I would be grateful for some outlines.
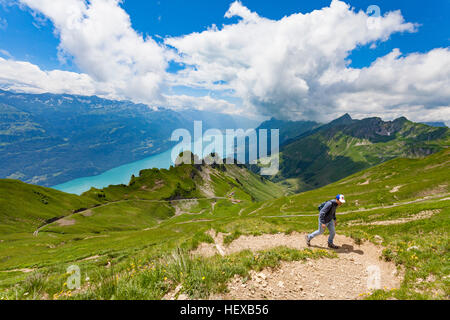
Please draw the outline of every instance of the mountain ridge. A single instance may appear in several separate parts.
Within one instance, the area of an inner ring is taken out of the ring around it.
[[[280,150],[280,172],[272,178],[272,181],[288,184],[296,192],[317,188],[341,179],[350,174],[398,157],[423,157],[439,151],[450,145],[450,130],[445,127],[433,127],[412,122],[403,116],[391,121],[384,121],[378,117],[374,117],[358,120],[352,119],[348,113],[339,118],[311,130],[301,133],[297,138],[285,141]],[[255,172],[259,172],[258,166],[249,166]]]

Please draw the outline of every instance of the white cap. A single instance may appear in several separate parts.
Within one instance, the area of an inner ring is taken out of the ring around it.
[[[336,199],[342,203],[345,203],[346,202],[345,199],[344,195],[340,194],[338,195],[337,195]]]

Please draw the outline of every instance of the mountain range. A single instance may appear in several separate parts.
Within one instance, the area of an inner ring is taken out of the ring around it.
[[[398,157],[415,158],[427,156],[450,146],[450,131],[448,127],[436,127],[412,122],[404,117],[391,121],[384,121],[377,117],[358,120],[352,119],[350,115],[346,114],[341,117],[327,124],[322,125],[301,121],[296,122],[270,121],[261,124],[259,128],[284,128],[284,122],[289,129],[280,129],[280,169],[278,174],[272,177],[272,181],[284,183],[296,192],[314,189],[341,179],[351,174]],[[250,166],[255,173],[259,171],[258,166]],[[301,130],[306,127],[311,130]]]
[[[169,141],[173,131],[181,127],[193,132],[193,120],[202,120],[204,130],[210,128],[226,129],[256,127],[258,122],[242,117],[195,110],[186,110],[179,112],[164,108],[151,108],[143,104],[137,104],[127,101],[117,101],[104,99],[94,96],[89,97],[63,94],[24,94],[0,90],[0,162],[5,165],[0,166],[0,178],[20,179],[25,182],[46,186],[51,186],[81,177],[97,175],[109,169],[153,155],[167,150],[176,143]]]
[[[203,121],[203,128],[231,129],[256,127],[257,122],[246,118],[195,110],[185,110],[178,112],[164,108],[151,108],[147,105],[103,99],[95,96],[90,97],[70,95],[42,94],[25,94],[0,91],[0,159],[5,165],[0,168],[0,178],[18,179],[25,182],[45,186],[51,186],[81,177],[97,175],[109,169],[165,151],[174,145],[169,139],[174,129],[185,128],[192,132],[194,119]],[[295,192],[314,189],[336,181],[356,172],[398,157],[422,157],[436,152],[449,145],[449,128],[435,123],[430,125],[411,122],[403,117],[390,121],[383,121],[380,117],[357,120],[347,114],[326,124],[309,121],[288,121],[272,118],[260,124],[257,129],[280,129],[280,172],[270,180],[283,184]],[[251,171],[259,172],[258,166],[250,165]]]

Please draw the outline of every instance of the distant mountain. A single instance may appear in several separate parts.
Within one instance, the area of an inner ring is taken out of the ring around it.
[[[174,143],[169,140],[172,132],[178,128],[185,128],[192,131],[194,120],[203,120],[204,130],[211,128],[236,128],[245,123],[253,123],[245,118],[201,111],[189,111],[177,112],[163,108],[153,109],[143,104],[136,104],[126,101],[117,101],[104,99],[94,96],[90,97],[64,94],[23,94],[0,90],[0,160],[2,164],[0,168],[0,178],[18,179],[28,183],[50,186],[81,177],[96,175],[120,165],[142,159],[169,149]]]
[[[278,120],[272,117],[271,119],[262,123],[256,130],[263,129],[279,129],[280,139],[280,145],[283,145],[289,142],[294,140],[302,134],[310,131],[320,126],[320,124],[316,122],[312,121],[292,121]]]
[[[283,181],[289,184],[296,191],[303,191],[317,188],[341,179],[359,171],[398,157],[414,158],[429,155],[441,150],[450,144],[450,130],[446,127],[438,128],[412,122],[403,117],[392,121],[384,121],[379,118],[369,118],[361,120],[354,120],[347,114],[342,117],[312,130],[304,132],[296,139],[284,145],[280,150],[280,172],[271,179],[278,182]],[[252,170],[257,170],[254,166]]]
[[[443,122],[422,122],[422,124],[424,124],[435,127],[447,127],[447,125]]]

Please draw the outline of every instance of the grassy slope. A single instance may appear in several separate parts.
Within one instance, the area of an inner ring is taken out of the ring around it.
[[[296,179],[297,191],[304,191],[320,187],[341,179],[356,172],[395,158],[402,157],[415,158],[436,152],[450,145],[450,128],[437,128],[404,120],[396,120],[397,132],[391,136],[380,136],[372,133],[389,124],[377,124],[371,129],[366,129],[364,125],[371,126],[373,119],[366,119],[352,124],[338,125],[324,129],[293,142],[281,149],[280,173],[274,177],[273,181],[284,181],[288,179]]]
[[[44,223],[48,219],[69,215],[75,210],[90,207],[99,202],[92,199],[70,195],[51,189],[43,187],[26,184],[22,182],[14,180],[0,180],[0,217],[1,221],[0,228],[0,234],[16,232],[31,232]]]
[[[446,149],[438,153],[421,159],[395,159],[375,167],[364,170],[334,183],[321,188],[285,198],[269,201],[270,206],[280,206],[282,214],[292,212],[297,213],[314,211],[319,204],[326,198],[332,198],[339,193],[345,194],[349,200],[345,207],[349,210],[357,210],[363,207],[367,208],[377,206],[390,204],[395,202],[448,193],[450,189],[449,182],[449,177],[450,149]],[[391,192],[395,187],[399,187],[397,192]],[[272,209],[266,209],[267,212],[274,213]]]
[[[256,174],[249,171],[245,168],[240,166],[230,165],[225,165],[225,175],[217,178],[226,179],[232,179],[231,183],[238,183],[240,189],[251,196],[253,200],[260,201],[267,200],[280,197],[286,195],[286,190],[285,188],[266,179],[261,176]]]
[[[3,195],[0,201],[0,216],[2,220],[0,227],[0,235],[5,235],[11,233],[26,232],[30,233],[54,219],[69,216],[69,220],[75,220],[74,226],[61,226],[56,222],[43,229],[54,232],[83,233],[128,230],[134,230],[153,227],[162,220],[172,217],[180,205],[169,200],[196,198],[207,198],[201,190],[205,184],[202,174],[202,166],[183,165],[160,170],[154,169],[142,170],[139,177],[132,177],[128,185],[122,185],[110,186],[101,190],[93,188],[81,196],[71,195],[48,188],[26,184],[15,180],[0,180],[0,191]],[[234,191],[233,199],[244,201],[274,199],[274,197],[283,195],[285,190],[279,186],[243,169],[228,164],[211,170],[211,186],[216,197],[226,197]],[[205,199],[185,210],[195,213],[197,208],[197,213],[210,208],[212,200]],[[90,209],[89,214],[83,209]]]
[[[142,170],[139,177],[132,177],[130,181],[129,185],[122,185],[110,186],[101,190],[92,189],[82,195],[97,200],[105,202],[134,199],[157,200],[165,200],[181,198],[201,198],[207,196],[201,191],[204,187],[205,182],[202,176],[202,166],[188,165],[172,167],[168,170],[164,169],[158,170],[159,169]],[[212,190],[217,197],[225,197],[229,192],[239,190],[239,194],[245,199],[265,200],[280,196],[285,193],[285,189],[244,169],[231,165],[222,165],[213,169],[211,177],[214,190]]]
[[[405,270],[405,280],[401,289],[395,292],[376,291],[371,298],[387,298],[393,295],[397,298],[449,298],[448,278],[450,201],[436,198],[408,204],[408,200],[421,199],[426,196],[449,197],[448,168],[450,149],[423,159],[396,159],[354,175],[326,187],[301,194],[262,202],[252,202],[245,199],[240,203],[233,203],[228,199],[204,199],[191,206],[190,214],[181,214],[160,220],[158,225],[149,220],[139,228],[126,226],[118,230],[111,230],[107,220],[96,220],[96,214],[86,217],[79,217],[80,221],[73,226],[44,228],[37,238],[28,233],[0,235],[0,269],[36,268],[40,271],[27,275],[20,271],[0,272],[0,286],[4,288],[0,296],[8,298],[41,298],[45,293],[55,298],[69,298],[70,291],[62,285],[68,279],[64,269],[75,262],[90,279],[82,281],[83,291],[74,298],[95,298],[158,299],[181,283],[190,297],[207,297],[209,293],[223,291],[227,280],[235,274],[245,275],[249,269],[259,269],[265,266],[276,266],[280,260],[290,260],[303,259],[307,253],[293,250],[276,249],[261,253],[262,261],[247,252],[224,258],[194,259],[188,257],[184,252],[197,246],[199,242],[210,242],[211,238],[204,233],[211,229],[230,233],[228,241],[242,234],[254,234],[297,231],[302,232],[314,230],[317,223],[317,205],[339,192],[345,193],[349,204],[340,210],[349,213],[339,217],[338,232],[347,234],[359,240],[373,240],[376,234],[382,236],[385,249],[384,257],[400,264]],[[432,218],[397,225],[383,226],[350,226],[351,221],[367,222],[408,217],[425,210],[439,210]],[[235,189],[227,182],[215,181],[219,193]],[[140,212],[127,213],[129,208],[123,208],[115,214],[132,215],[130,220],[145,214],[145,208]],[[432,281],[418,282],[419,277],[424,279],[432,275]],[[394,202],[404,202],[399,207],[387,207]],[[99,255],[98,260],[81,260],[94,255]],[[390,192],[394,186],[405,185],[394,193]],[[362,207],[372,210],[351,212]],[[93,209],[101,212],[110,206]],[[299,213],[313,216],[296,217]],[[417,250],[406,250],[417,245]],[[122,206],[124,202],[109,205]],[[321,252],[312,252],[320,258]],[[11,286],[20,281],[18,288]],[[129,219],[121,219],[125,225]],[[112,267],[105,268],[109,261]]]

